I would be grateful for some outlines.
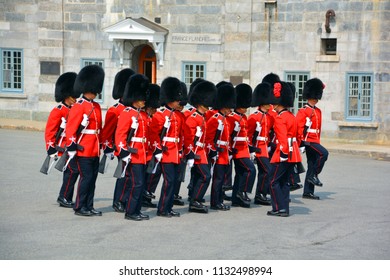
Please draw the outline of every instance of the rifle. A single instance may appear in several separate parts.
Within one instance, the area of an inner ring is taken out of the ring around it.
[[[193,143],[195,147],[194,155],[195,154],[194,160],[195,159],[200,159],[200,156],[196,154],[198,147],[197,143],[201,138],[203,134],[203,133],[200,126],[197,126],[196,129],[195,137],[194,138]],[[182,161],[184,162],[180,164],[180,172],[178,178],[179,181],[184,182],[187,163],[188,161],[188,159],[184,158]]]
[[[84,150],[84,147],[79,144],[84,134],[84,133],[81,132],[88,126],[89,122],[89,118],[94,109],[93,105],[88,115],[84,114],[83,119],[79,126],[77,130],[76,135],[77,136],[81,133],[82,133],[79,138],[77,144],[77,150],[82,151]],[[70,161],[73,157],[68,157],[68,153],[66,151],[66,147],[65,150],[63,154],[55,166],[56,169],[62,172],[64,172],[66,169]]]
[[[57,153],[55,153],[54,156],[51,156],[47,155],[41,167],[40,172],[44,174],[48,175],[51,169],[54,164],[58,159]],[[56,150],[59,151],[63,152],[64,148],[60,147],[60,142],[58,146],[57,143],[61,140],[62,142],[62,133],[64,132],[66,125],[66,119],[63,117],[62,116],[60,126],[55,135],[55,140],[54,142]],[[54,159],[52,163],[50,165],[50,161],[52,157]]]
[[[216,148],[216,154],[215,159],[211,166],[210,171],[211,175],[213,172],[213,170],[218,158],[220,147],[221,146],[220,142],[222,138],[222,133],[224,129],[224,124],[223,122],[225,118],[225,114],[222,120],[218,120],[218,126],[213,141]]]
[[[135,148],[133,148],[134,146],[134,141],[132,141],[132,139],[136,133],[138,129],[139,124],[138,123],[138,119],[140,111],[138,108],[138,112],[136,117],[132,116],[132,124],[126,139],[127,151],[129,151],[130,152],[129,157],[126,161],[124,168],[123,167],[123,160],[121,159],[120,158],[116,169],[113,176],[114,177],[119,179],[124,177],[126,172],[127,167],[131,159],[131,155],[132,153],[136,153],[139,151]],[[131,147],[127,144],[131,142]]]
[[[165,116],[165,121],[160,136],[160,141],[163,141],[164,138],[167,133],[168,133],[171,123],[170,119],[174,110],[172,110],[169,117],[167,116]],[[149,162],[146,172],[150,174],[155,174],[156,171],[159,163],[161,161],[157,161],[156,163],[156,159],[154,154]],[[162,146],[164,147],[166,143],[166,141],[165,140]]]

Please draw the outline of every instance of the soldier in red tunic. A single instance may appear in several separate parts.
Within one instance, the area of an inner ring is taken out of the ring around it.
[[[167,77],[162,81],[160,92],[160,100],[161,104],[165,104],[165,106],[157,110],[152,119],[150,126],[150,143],[154,147],[153,154],[157,162],[157,166],[161,164],[162,174],[164,178],[157,211],[157,216],[168,217],[179,217],[180,213],[172,210],[174,195],[175,182],[177,179],[180,157],[179,152],[182,147],[182,119],[174,113],[182,98],[182,89],[180,80],[173,77]]]
[[[211,209],[225,211],[230,210],[230,206],[223,204],[223,185],[225,181],[225,176],[229,169],[230,164],[229,155],[230,132],[229,124],[226,118],[236,106],[236,96],[234,87],[231,85],[225,84],[227,85],[222,85],[217,88],[217,95],[213,107],[217,111],[207,122],[207,126],[206,143],[208,151],[208,157],[211,164],[212,181],[211,192],[210,207]]]
[[[62,102],[51,111],[46,124],[45,133],[45,137],[47,154],[51,157],[61,156],[65,147],[65,133],[69,110],[79,96],[79,94],[73,91],[73,87],[77,74],[73,72],[66,72],[59,77],[55,85],[55,102]],[[78,169],[74,161],[67,165],[67,167],[63,174],[63,180],[57,201],[61,207],[72,208],[73,204],[72,200],[74,192],[74,185],[79,175]]]
[[[277,113],[275,120],[274,127],[277,145],[272,157],[271,162],[273,165],[273,169],[271,173],[271,184],[270,188],[271,198],[272,210],[267,212],[267,215],[274,216],[280,216],[285,217],[289,216],[289,196],[290,190],[288,184],[288,178],[297,162],[301,162],[301,157],[296,137],[297,137],[297,123],[295,117],[288,109],[288,108],[293,106],[294,100],[294,94],[289,84],[285,82],[275,82],[273,88],[273,93],[276,100],[273,103],[275,104],[274,109]]]
[[[270,132],[273,127],[274,119],[268,113],[272,99],[273,94],[269,83],[262,83],[257,85],[253,93],[252,106],[258,107],[256,111],[251,114],[248,119],[248,135],[251,145],[256,149],[255,156],[255,162],[258,168],[257,184],[254,202],[256,204],[267,205],[271,205],[270,199],[266,197],[269,193],[270,177],[271,169],[272,169],[269,158],[268,149],[270,141]]]
[[[310,199],[319,200],[318,196],[314,195],[315,186],[321,186],[323,185],[318,176],[321,172],[328,157],[328,151],[320,143],[320,139],[322,123],[322,114],[320,109],[316,105],[321,98],[325,87],[321,80],[317,78],[314,78],[307,81],[304,86],[303,93],[303,98],[307,100],[307,104],[299,110],[296,117],[298,124],[298,138],[301,144],[300,148],[302,152],[306,151],[307,165],[308,166],[304,185],[303,198]]]
[[[145,174],[145,186],[143,196],[142,207],[157,208],[157,204],[153,203],[151,199],[155,199],[155,192],[161,176],[161,166],[158,166],[155,173],[147,172]],[[149,84],[149,94],[146,101],[145,106],[145,111],[148,116],[148,130],[150,129],[150,125],[152,121],[152,117],[160,106],[159,98],[160,96],[160,86],[156,84]],[[153,156],[154,147],[150,144],[152,144],[148,136],[148,143],[147,166],[151,160]],[[149,136],[149,130],[148,133]]]
[[[102,117],[100,105],[94,101],[98,93],[102,91],[104,79],[104,71],[99,65],[88,65],[81,69],[76,78],[74,86],[74,91],[83,95],[72,107],[69,113],[68,123],[66,131],[66,144],[70,162],[75,159],[80,175],[75,205],[74,205],[75,215],[90,216],[94,215],[101,216],[103,212],[95,210],[93,206],[97,175],[98,175],[100,148],[100,142],[99,135],[102,125]],[[78,145],[84,148],[78,150]]]
[[[195,107],[197,110],[186,119],[184,127],[184,152],[187,159],[188,166],[192,169],[193,183],[193,187],[190,199],[189,212],[209,213],[207,206],[203,205],[202,201],[206,192],[211,178],[206,151],[206,145],[205,140],[207,133],[207,128],[204,115],[213,104],[217,90],[214,84],[208,81],[203,81],[195,86],[189,100],[191,105]]]
[[[126,202],[125,219],[137,221],[148,220],[149,216],[141,212],[143,194],[145,183],[145,173],[146,169],[148,142],[147,144],[148,117],[145,111],[141,110],[145,105],[149,88],[149,80],[146,76],[139,74],[134,74],[127,80],[123,98],[123,103],[126,107],[120,115],[115,134],[115,142],[117,149],[117,155],[123,163],[125,175],[128,179],[125,184],[125,195],[127,195]]]
[[[252,90],[250,86],[246,84],[238,84],[235,89],[237,95],[235,111],[226,117],[229,123],[231,139],[230,148],[232,159],[233,157],[235,174],[234,178],[232,196],[232,206],[239,206],[249,208],[251,200],[248,195],[252,190],[255,179],[256,170],[252,160],[250,158],[250,145],[247,133],[248,126],[246,113],[248,108],[251,106]]]
[[[118,100],[118,102],[109,108],[106,113],[104,125],[100,136],[102,144],[103,151],[106,156],[110,159],[114,159],[115,143],[115,132],[117,125],[119,114],[126,108],[122,101],[123,94],[127,81],[135,72],[129,68],[125,68],[118,72],[115,77],[113,90],[112,92],[112,96],[114,100]],[[128,178],[125,177],[121,178],[117,178],[114,190],[113,200],[113,204],[112,206],[115,211],[123,213],[125,210],[125,200],[124,190],[125,180],[128,180]]]

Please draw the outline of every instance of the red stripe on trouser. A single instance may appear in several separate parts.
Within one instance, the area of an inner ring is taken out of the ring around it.
[[[316,175],[318,175],[319,171],[318,171],[320,167],[320,163],[323,156],[323,155],[320,150],[316,149],[313,145],[312,148],[312,149],[316,151],[319,155],[319,158],[316,163],[317,167],[315,167],[316,171]]]
[[[250,175],[250,171],[249,173],[250,169],[246,167],[248,166],[246,165],[245,165],[243,161],[240,159],[239,160],[242,164],[242,166],[246,169],[247,173],[246,181],[245,185],[244,192],[246,192],[248,184],[248,182]]]
[[[128,200],[127,205],[126,211],[128,211],[129,207],[130,207],[131,201],[133,194],[134,188],[135,190],[134,185],[134,174],[132,168],[130,168],[131,175],[132,181],[132,188],[131,188]],[[131,212],[130,214],[132,214]]]
[[[163,186],[163,194],[161,202],[160,211],[164,209],[164,205],[166,197],[167,190],[168,186],[168,181],[167,183],[164,167],[162,164],[161,166],[164,179]]]
[[[199,171],[203,178],[203,182],[205,182],[205,179],[206,177],[199,166],[197,164],[197,167]],[[199,188],[198,192],[196,196],[197,199],[199,195],[199,194],[203,187],[204,183],[202,183]]]
[[[83,179],[84,179],[83,174],[81,171],[81,169],[78,161],[76,162],[77,166],[77,167],[79,171],[79,181],[77,189],[77,193],[75,205],[75,209],[78,209],[79,208],[80,198],[80,189]]]
[[[273,186],[275,179],[275,177],[278,172],[277,173],[279,166],[280,165],[277,165],[274,173],[274,176],[271,181],[270,188],[270,193],[271,191],[273,195],[271,197],[274,201],[275,207],[276,209],[274,210],[278,211],[279,208],[278,205],[276,198],[275,192],[274,191]]]

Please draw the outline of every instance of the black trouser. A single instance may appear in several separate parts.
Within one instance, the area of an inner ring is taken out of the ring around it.
[[[72,159],[69,163],[66,169],[63,173],[63,182],[61,188],[60,187],[59,197],[64,197],[67,201],[71,202],[73,198],[74,192],[74,186],[76,182],[79,175],[78,167],[76,161],[77,160]]]
[[[206,192],[211,179],[210,170],[210,166],[207,164],[196,164],[192,167],[193,171],[193,192],[192,190],[191,200],[199,201],[200,203],[202,199],[203,199]]]
[[[223,203],[223,194],[222,187],[224,184],[226,171],[227,173],[230,166],[230,165],[215,164],[213,168],[212,181],[211,194],[210,205],[213,206]]]
[[[170,163],[160,163],[158,164],[162,166],[161,167],[163,178],[163,182],[162,186],[161,193],[158,205],[158,212],[163,213],[168,213],[172,211],[174,196],[175,181],[177,180],[177,174],[178,174],[177,170],[179,165],[178,164]]]
[[[321,145],[317,143],[310,143],[310,145],[305,146],[307,161],[308,168],[307,169],[304,186],[304,193],[314,193],[315,186],[307,181],[307,178],[311,178],[315,175],[316,176],[321,173],[322,170],[327,159],[329,154],[327,150]]]
[[[290,189],[288,185],[289,176],[293,169],[295,163],[285,162],[276,163],[272,164],[273,168],[271,174],[271,183],[270,188],[272,211],[286,210],[289,214],[289,201]]]
[[[158,165],[156,169],[156,172],[153,174],[146,173],[146,180],[145,182],[146,186],[145,188],[148,192],[155,193],[157,187],[162,174],[161,163],[158,163]]]
[[[129,182],[126,186],[127,203],[126,208],[126,214],[130,215],[135,214],[139,214],[141,210],[142,204],[145,176],[140,176],[145,173],[147,167],[143,164],[135,164],[129,163],[127,167],[126,173],[126,177],[129,177]]]
[[[99,161],[99,157],[81,157],[77,156],[71,160],[76,160],[80,176],[77,193],[76,200],[74,207],[74,210],[78,210],[82,208],[86,210],[92,210],[93,206],[94,195],[96,186],[96,180],[98,175]]]
[[[246,192],[251,193],[253,188],[254,183],[256,174],[256,170],[254,165],[252,161],[248,158],[240,158],[238,159],[234,159],[234,163],[235,173],[233,188],[232,197],[232,203],[237,203],[237,198],[236,196],[238,192]]]
[[[256,190],[256,195],[260,195],[261,194],[265,196],[269,194],[270,180],[270,176],[272,168],[269,158],[265,157],[258,157],[257,159],[256,157],[256,162],[258,169],[257,183]]]

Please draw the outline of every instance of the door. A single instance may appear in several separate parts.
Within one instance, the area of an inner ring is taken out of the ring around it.
[[[138,72],[148,77],[151,83],[156,83],[156,55],[154,51],[151,47],[146,45],[142,48],[139,59],[139,67]]]

